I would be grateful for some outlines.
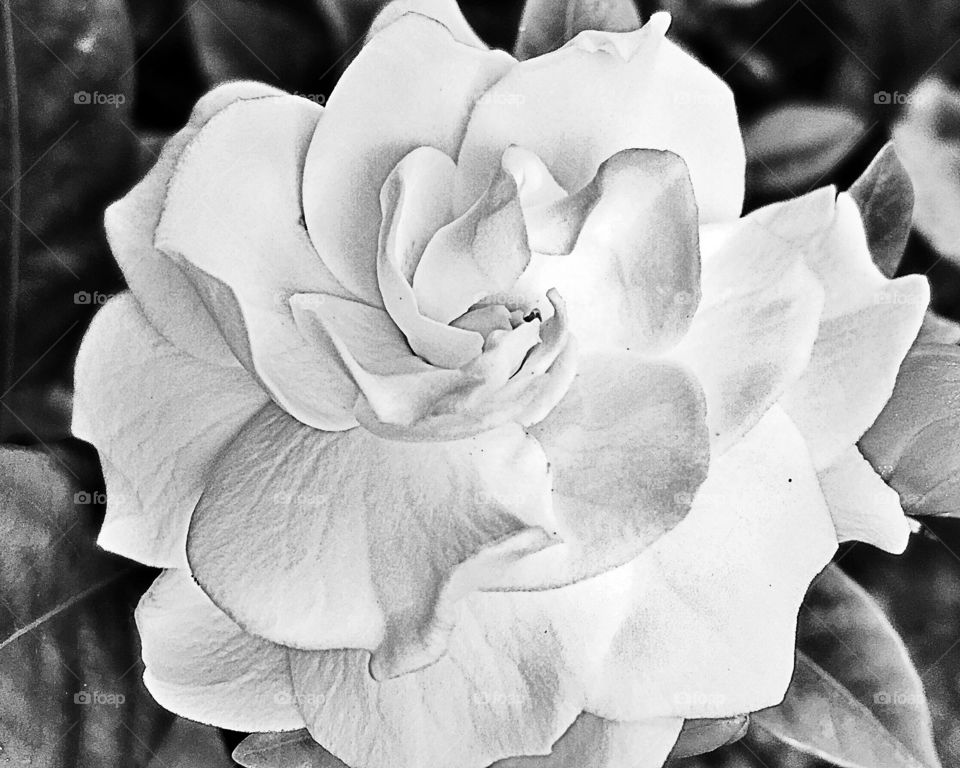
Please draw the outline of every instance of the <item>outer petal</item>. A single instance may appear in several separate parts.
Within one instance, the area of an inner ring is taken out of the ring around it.
[[[112,252],[120,265],[127,283],[141,305],[146,316],[162,335],[179,348],[203,359],[236,365],[235,358],[195,289],[174,263],[164,254],[155,249],[153,240],[171,176],[183,150],[212,116],[235,101],[283,93],[262,83],[238,82],[218,86],[198,101],[186,126],[168,141],[151,171],[126,196],[109,207],[105,214],[105,225]]]
[[[107,486],[107,514],[97,543],[103,548],[156,567],[182,567],[186,565],[186,536],[190,517],[206,481],[206,474],[217,453],[270,398],[241,366],[227,368],[199,360],[177,349],[153,328],[132,296],[127,293],[112,300],[98,312],[85,337],[77,359],[73,433],[97,446]]]
[[[260,380],[286,410],[313,427],[335,430],[355,425],[350,412],[357,392],[329,341],[326,347],[308,342],[297,331],[287,299],[296,291],[320,291],[340,295],[348,295],[321,263],[301,222],[301,172],[308,143],[322,110],[310,101],[293,97],[268,97],[236,103],[214,116],[183,152],[171,182],[156,236],[156,247],[182,260],[185,270],[214,316],[235,354]]]
[[[836,535],[803,439],[779,408],[774,408],[734,447],[714,461],[710,474],[698,493],[691,512],[678,527],[629,566],[633,586],[630,614],[620,626],[591,692],[589,710],[607,717],[632,720],[659,716],[726,717],[779,703],[788,685],[793,667],[796,617],[807,587],[836,550]]]
[[[716,452],[723,452],[749,431],[808,366],[824,303],[824,291],[804,260],[808,251],[815,248],[830,220],[834,195],[826,190],[790,202],[764,208],[732,224],[716,228],[706,227],[702,234],[701,301],[688,333],[671,355],[693,370],[704,387],[712,445]]]
[[[516,757],[499,761],[490,768],[661,768],[671,750],[683,725],[683,718],[668,718],[631,722],[611,721],[583,712],[557,742],[549,755]]]
[[[161,574],[140,601],[136,614],[145,666],[144,681],[154,698],[164,707],[179,715],[208,724],[239,731],[293,730],[304,726],[296,705],[285,649],[246,633],[210,602],[186,570],[168,570]]]
[[[503,757],[545,754],[582,711],[625,722],[650,718],[723,717],[775,704],[783,695],[792,672],[796,615],[808,584],[836,550],[836,537],[802,438],[781,411],[774,409],[736,446],[718,460],[686,520],[628,565],[567,587],[539,592],[476,593],[464,601],[445,656],[426,669],[379,684],[369,678],[363,651],[291,652],[291,669],[305,718],[313,736],[346,764],[374,768],[430,768],[453,765],[481,768]]]
[[[390,25],[396,22],[405,14],[413,12],[432,18],[444,25],[458,42],[484,50],[488,48],[471,27],[463,15],[458,2],[454,0],[394,0],[385,7],[374,20],[368,33],[368,40]]]
[[[477,98],[515,62],[504,52],[482,51],[457,41],[443,25],[432,19],[410,12],[375,36],[361,51],[344,74],[330,98],[310,148],[304,173],[304,210],[307,226],[318,252],[338,279],[361,299],[378,303],[376,272],[377,237],[380,224],[379,189],[397,163],[415,147],[430,145],[455,158],[467,120]]]
[[[532,250],[542,254],[523,277],[517,290],[533,291],[535,296],[554,286],[566,300],[573,331],[584,348],[644,351],[654,353],[673,346],[688,328],[700,297],[699,276],[698,218],[693,188],[684,162],[672,153],[653,150],[625,150],[604,161],[590,185],[553,203],[529,206],[524,209]]]
[[[901,506],[898,494],[884,482],[862,455],[856,447],[849,447],[834,464],[820,474],[820,482],[840,541],[863,541],[894,554],[901,554],[905,549],[909,540],[910,528]]]
[[[855,202],[845,193],[837,198],[835,219],[820,246],[807,259],[827,291],[824,315],[809,367],[783,398],[783,405],[806,438],[818,470],[830,466],[851,445],[859,439],[876,418],[891,395],[899,367],[917,335],[929,302],[929,288],[925,278],[916,274],[888,281],[874,265],[868,251],[863,226]]]
[[[742,205],[745,160],[732,94],[719,78],[663,36],[670,19],[664,14],[656,14],[640,31],[626,33],[585,32],[557,51],[520,63],[482,96],[471,118],[458,160],[461,173],[457,199],[458,210],[465,210],[489,182],[501,153],[511,145],[517,144],[541,156],[564,189],[579,189],[592,179],[603,160],[626,148],[668,149],[683,158],[689,167],[703,223],[738,216]]]
[[[454,617],[450,612],[459,598],[494,578],[512,560],[551,544],[552,523],[547,462],[536,443],[515,426],[454,442],[409,444],[384,441],[360,429],[341,434],[321,433],[304,426],[274,408],[267,408],[221,454],[191,524],[187,553],[195,576],[214,601],[250,631],[274,641],[301,648],[357,647],[375,651],[372,671],[380,677],[401,673],[431,663],[442,650]]]
[[[703,395],[695,379],[684,368],[672,363],[650,361],[636,355],[593,355],[582,356],[579,374],[567,395],[544,420],[530,429],[548,455],[554,475],[553,494],[563,543],[517,562],[496,586],[511,589],[533,589],[556,586],[600,573],[633,559],[683,520],[708,469],[709,452]]]

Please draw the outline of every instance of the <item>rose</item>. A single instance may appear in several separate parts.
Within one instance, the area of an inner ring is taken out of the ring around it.
[[[740,218],[744,156],[730,94],[718,79],[664,38],[664,15],[631,34],[584,33],[556,52],[521,64],[481,45],[451,5],[429,3],[442,19],[390,8],[325,107],[249,82],[220,87],[205,97],[147,177],[107,213],[108,235],[132,290],[99,312],[78,359],[75,431],[99,448],[109,493],[101,546],[165,570],[137,609],[148,685],[159,703],[185,716],[239,731],[309,730],[314,739],[351,767],[481,765],[552,752],[551,765],[661,765],[685,718],[721,718],[779,702],[791,675],[796,614],[805,589],[843,540],[855,538],[900,552],[909,533],[898,499],[859,455],[855,443],[883,406],[927,306],[927,284],[917,276],[888,281],[873,266],[852,198],[827,189]]]

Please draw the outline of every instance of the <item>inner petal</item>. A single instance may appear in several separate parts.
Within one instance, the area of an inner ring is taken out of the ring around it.
[[[379,287],[385,308],[404,335],[414,352],[428,362],[444,368],[458,368],[479,355],[482,349],[483,337],[469,328],[452,327],[422,314],[411,281],[428,241],[437,231],[451,220],[450,188],[454,167],[452,159],[442,152],[431,147],[421,147],[408,154],[390,174],[381,192],[381,208],[383,217],[378,250],[377,274]]]
[[[507,293],[529,264],[530,254],[516,179],[502,166],[486,191],[466,213],[437,232],[424,251],[413,278],[413,289],[423,313],[439,322],[448,323],[461,315],[481,299],[492,294]]]

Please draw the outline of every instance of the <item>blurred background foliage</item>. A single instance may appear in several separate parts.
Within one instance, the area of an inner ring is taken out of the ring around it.
[[[41,447],[76,478],[75,489],[101,488],[95,458],[69,437],[72,365],[84,329],[104,300],[124,287],[103,237],[102,212],[151,166],[164,139],[183,124],[198,97],[216,83],[241,77],[260,80],[322,103],[361,44],[381,0],[13,0],[4,28],[7,39],[0,98],[0,248],[5,261],[0,297],[15,301],[16,313],[3,319],[3,333],[17,342],[5,364],[0,429],[3,442]],[[718,73],[734,89],[748,153],[747,209],[800,194],[827,183],[847,188],[892,136],[918,189],[914,225],[901,271],[925,273],[931,280],[936,311],[960,321],[960,91],[960,1],[949,0],[640,0],[637,8],[644,19],[658,9],[672,12],[671,36]],[[947,765],[960,762],[960,530],[945,519],[928,524],[903,558],[889,557],[861,544],[845,549],[838,562],[879,599],[906,640],[930,695],[938,749]],[[688,766],[808,766],[812,759],[758,737],[682,763]],[[461,0],[465,15],[488,44],[512,50],[522,12],[521,0]],[[95,103],[95,94],[114,96],[110,103]],[[19,279],[11,283],[11,264],[18,265]],[[168,730],[151,726],[158,739]],[[16,80],[15,93],[2,84]]]

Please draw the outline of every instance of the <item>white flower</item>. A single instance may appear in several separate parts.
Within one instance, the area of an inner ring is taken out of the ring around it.
[[[807,587],[843,539],[856,538],[899,552],[909,531],[895,494],[875,475],[854,446],[884,405],[928,303],[926,282],[917,276],[887,281],[872,265],[858,211],[849,196],[826,189],[740,218],[745,164],[732,96],[719,79],[664,37],[668,19],[660,14],[633,34],[584,33],[556,52],[521,63],[479,44],[452,3],[406,3],[437,9],[443,23],[421,14],[392,12],[346,72],[326,106],[247,82],[223,86],[206,95],[146,179],[107,212],[107,233],[132,290],[103,308],[84,342],[78,365],[75,431],[100,449],[110,499],[100,545],[165,570],[138,610],[148,686],[161,704],[187,717],[241,731],[302,728],[351,768],[482,768],[507,757],[548,754],[567,729],[551,765],[660,766],[686,717],[725,717],[778,703],[791,676],[796,612]]]

